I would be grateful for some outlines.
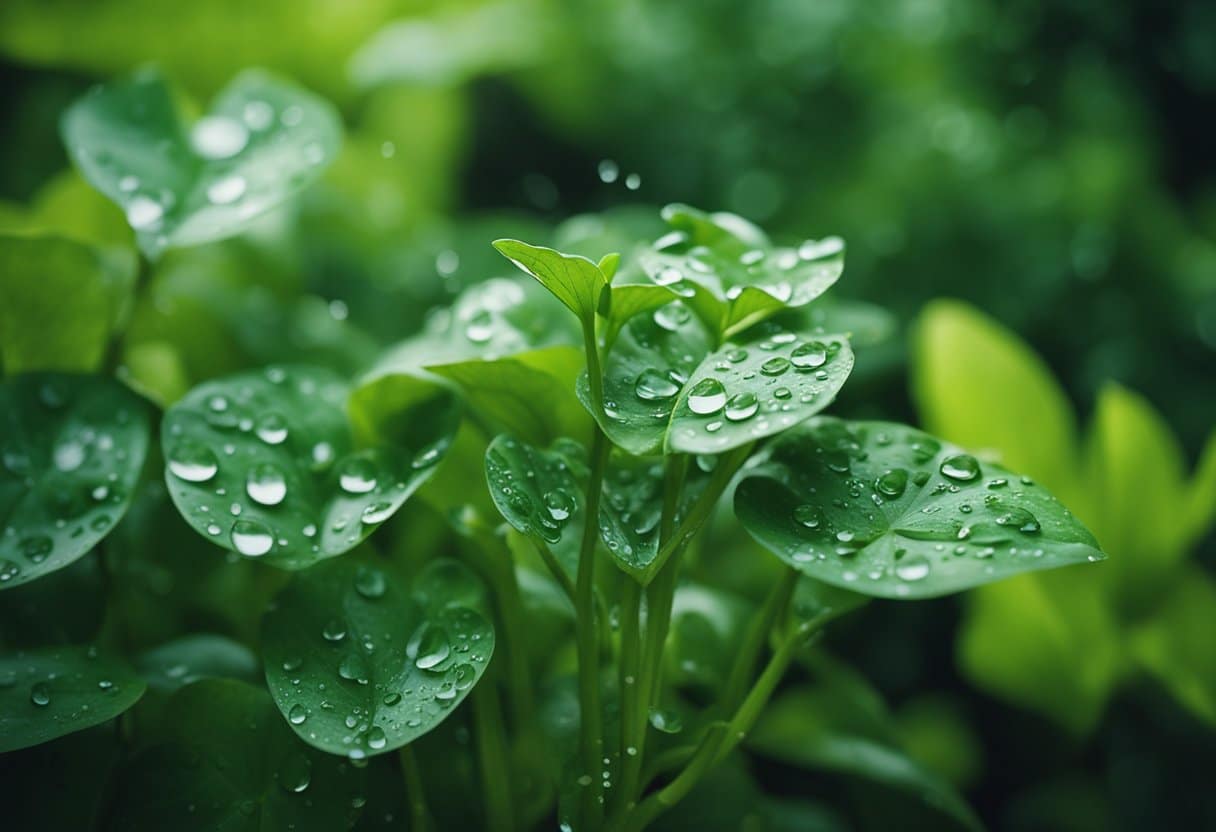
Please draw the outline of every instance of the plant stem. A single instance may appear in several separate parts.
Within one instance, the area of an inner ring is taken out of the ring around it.
[[[408,744],[399,749],[398,753],[405,787],[411,822],[409,827],[412,832],[432,832],[433,825],[427,804],[419,767],[412,746]]]
[[[537,552],[554,579],[570,600],[574,603],[576,592],[575,586],[550,549],[545,543],[535,537],[529,535],[528,539],[532,542]]]
[[[634,798],[639,783],[647,720],[640,685],[642,643],[640,626],[642,587],[630,576],[625,578],[622,592],[619,682],[620,694],[620,733],[621,771],[616,794],[615,812],[622,812]]]
[[[484,802],[486,829],[490,832],[513,832],[516,824],[512,804],[510,767],[498,693],[493,683],[486,679],[484,684],[476,685],[471,693],[476,740]]]
[[[797,570],[787,567],[781,578],[772,588],[768,596],[752,622],[741,645],[720,701],[723,711],[728,712],[737,707],[744,695],[757,663],[775,623],[787,610],[800,574]]]

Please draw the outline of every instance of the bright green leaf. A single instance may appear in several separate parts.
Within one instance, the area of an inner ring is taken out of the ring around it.
[[[635,283],[629,284],[613,285],[608,293],[603,296],[608,299],[609,306],[601,338],[610,349],[615,342],[621,329],[636,316],[667,306],[677,300],[676,295],[666,287],[650,284]]]
[[[272,367],[262,372],[251,372],[201,384],[166,413],[162,430],[168,488],[180,513],[196,531],[224,548],[292,570],[347,552],[388,519],[425,480],[441,457],[455,428],[454,419],[444,417],[450,404],[441,399],[429,400],[419,408],[400,412],[382,434],[394,443],[356,449],[345,411],[350,389],[330,371],[305,367]]]
[[[123,209],[144,251],[155,257],[167,248],[201,244],[241,233],[255,218],[280,205],[317,178],[339,149],[342,133],[340,117],[328,103],[301,88],[261,70],[245,70],[216,97],[209,114],[189,125],[163,77],[147,68],[123,80],[95,89],[69,108],[62,120],[62,131],[69,153],[86,178]]]
[[[515,240],[501,239],[494,242],[495,248],[519,268],[536,279],[576,315],[585,326],[593,325],[601,294],[608,284],[608,279],[595,263],[581,256],[563,254],[552,249],[534,246]]]
[[[1188,489],[1189,507],[1188,539],[1195,540],[1201,538],[1216,520],[1216,433],[1212,433],[1204,448]]]
[[[705,357],[689,378],[674,409],[667,438],[667,449],[691,454],[718,454],[779,433],[822,411],[832,402],[853,369],[854,357],[846,338],[838,335],[799,335],[774,326],[758,327],[752,337],[726,346]]]
[[[871,596],[920,599],[943,595],[1024,572],[1098,560],[1103,557],[1090,533],[1042,487],[911,428],[880,422],[848,423],[823,417],[784,435],[771,448],[767,463],[742,480],[735,493],[735,512],[749,533],[789,565],[818,580]]]
[[[121,659],[101,653],[94,647],[60,647],[16,652],[0,656],[0,752],[6,752],[42,743],[108,721],[130,708],[142,695],[145,689],[144,681]]]
[[[483,674],[495,647],[494,629],[487,619],[470,606],[470,581],[464,569],[437,561],[415,581],[412,593],[406,591],[390,573],[364,559],[346,557],[298,574],[264,619],[263,638],[267,682],[280,711],[297,734],[315,748],[356,758],[393,751],[432,730],[460,703]]]
[[[0,384],[0,516],[5,527],[0,535],[0,589],[16,586],[62,568],[84,555],[111,531],[129,507],[147,452],[149,421],[147,405],[120,384],[102,377],[39,373],[19,375]]]

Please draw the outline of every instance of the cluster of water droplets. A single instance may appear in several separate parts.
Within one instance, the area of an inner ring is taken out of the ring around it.
[[[105,698],[117,695],[122,689],[122,685],[114,680],[99,661],[96,647],[88,647],[83,652],[83,664],[79,659],[80,654],[74,652],[71,657],[57,654],[34,657],[18,652],[7,659],[0,669],[0,693],[23,687],[28,691],[28,713],[39,718],[48,718],[59,722],[70,723],[85,719]],[[98,667],[91,666],[98,661]]]
[[[572,518],[579,510],[582,498],[568,459],[557,447],[551,452],[543,452],[510,437],[505,437],[492,445],[486,455],[486,469],[492,495],[503,514],[516,529],[527,534],[534,534],[550,544],[558,543]]]

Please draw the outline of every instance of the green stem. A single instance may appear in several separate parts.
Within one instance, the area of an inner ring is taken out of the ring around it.
[[[515,825],[511,788],[511,767],[508,755],[498,693],[491,681],[484,679],[482,684],[476,685],[471,693],[478,759],[480,765],[481,781],[485,812],[485,828],[490,832],[513,832]]]
[[[640,623],[642,588],[632,577],[626,577],[622,591],[619,687],[621,704],[620,727],[621,773],[616,794],[615,812],[622,812],[634,798],[640,779],[647,715],[639,685],[641,670],[642,646]]]
[[[800,574],[797,570],[787,567],[781,578],[774,586],[750,626],[741,645],[720,701],[723,710],[727,712],[737,707],[745,695],[747,687],[774,625],[787,610]]]
[[[412,832],[431,832],[433,825],[427,804],[419,767],[412,746],[407,744],[401,747],[398,752],[406,793],[406,797],[411,821],[409,827]]]
[[[538,554],[556,582],[573,603],[575,599],[576,589],[574,584],[549,547],[542,541],[535,537],[529,536],[528,538],[533,544]]]

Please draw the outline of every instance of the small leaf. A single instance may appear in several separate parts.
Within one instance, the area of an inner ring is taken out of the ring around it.
[[[788,433],[771,446],[769,461],[740,482],[735,494],[735,511],[742,525],[755,539],[793,567],[824,582],[870,596],[921,599],[947,594],[1024,572],[1103,559],[1092,536],[1054,497],[1028,479],[1020,478],[999,466],[980,462],[960,449],[905,426],[879,422],[847,423],[823,417]]]
[[[62,568],[84,555],[110,532],[129,507],[147,451],[149,424],[147,405],[119,383],[101,377],[40,373],[19,375],[0,384],[0,517],[5,519],[0,535],[0,589],[13,587]]]
[[[328,103],[297,86],[260,70],[247,70],[236,77],[216,98],[208,115],[188,125],[163,77],[147,68],[123,80],[97,88],[71,106],[62,119],[62,132],[68,151],[84,177],[123,209],[142,249],[154,258],[167,248],[194,245],[231,236],[248,228],[252,220],[277,206],[318,178],[325,165],[335,157],[341,142],[341,119]]]
[[[635,283],[611,286],[606,295],[609,300],[609,308],[602,334],[602,340],[609,349],[615,342],[621,329],[636,316],[664,307],[678,300],[677,296],[666,287],[649,284]]]
[[[495,248],[518,267],[541,283],[586,325],[591,325],[594,321],[601,293],[608,283],[606,276],[595,263],[581,256],[567,255],[548,248],[534,246],[515,240],[501,239],[494,242]]]
[[[586,409],[599,419],[602,430],[616,445],[635,455],[649,455],[661,452],[673,408],[686,381],[710,348],[710,342],[702,325],[681,302],[672,302],[654,311],[652,315],[637,315],[624,327],[604,363],[604,407],[602,413],[592,406],[589,381],[585,373],[578,379],[577,394]]]
[[[122,768],[112,799],[110,828],[150,832],[169,829],[198,832],[222,829],[237,832],[282,829],[316,832],[351,828],[364,799],[364,774],[344,761],[310,749],[287,731],[265,691],[240,681],[206,679],[179,690],[168,702],[161,737],[138,753]]]
[[[92,371],[100,364],[108,342],[127,309],[135,277],[136,261],[131,250],[103,250],[57,236],[21,237],[0,234],[0,354],[6,374],[35,370]]]
[[[495,646],[494,630],[488,619],[470,606],[469,575],[455,563],[438,561],[415,580],[413,595],[407,593],[390,573],[363,558],[345,558],[299,573],[263,620],[263,641],[267,681],[277,706],[296,733],[310,745],[328,752],[357,758],[390,752],[427,733],[448,716],[483,675]]]
[[[345,410],[350,389],[330,371],[305,367],[272,367],[263,372],[250,372],[202,384],[166,413],[162,433],[169,491],[180,513],[195,530],[223,548],[288,569],[299,569],[350,550],[390,517],[427,478],[443,454],[455,428],[453,419],[436,417],[449,403],[431,399],[418,409],[401,412],[383,434],[395,443],[355,449]]]
[[[585,450],[572,440],[559,440],[550,450],[543,450],[505,434],[495,438],[486,450],[485,463],[486,478],[494,505],[512,527],[548,546],[571,577],[577,573],[578,555],[585,521],[584,482],[587,475]]]
[[[143,680],[121,659],[100,653],[93,647],[62,647],[16,652],[0,656],[0,753],[43,743],[107,721],[130,709],[146,690]]]
[[[674,409],[667,437],[668,450],[696,454],[717,454],[781,432],[819,413],[832,402],[853,369],[854,357],[846,338],[838,335],[799,335],[772,325],[758,327],[749,339],[731,344],[705,357],[689,378]]]

